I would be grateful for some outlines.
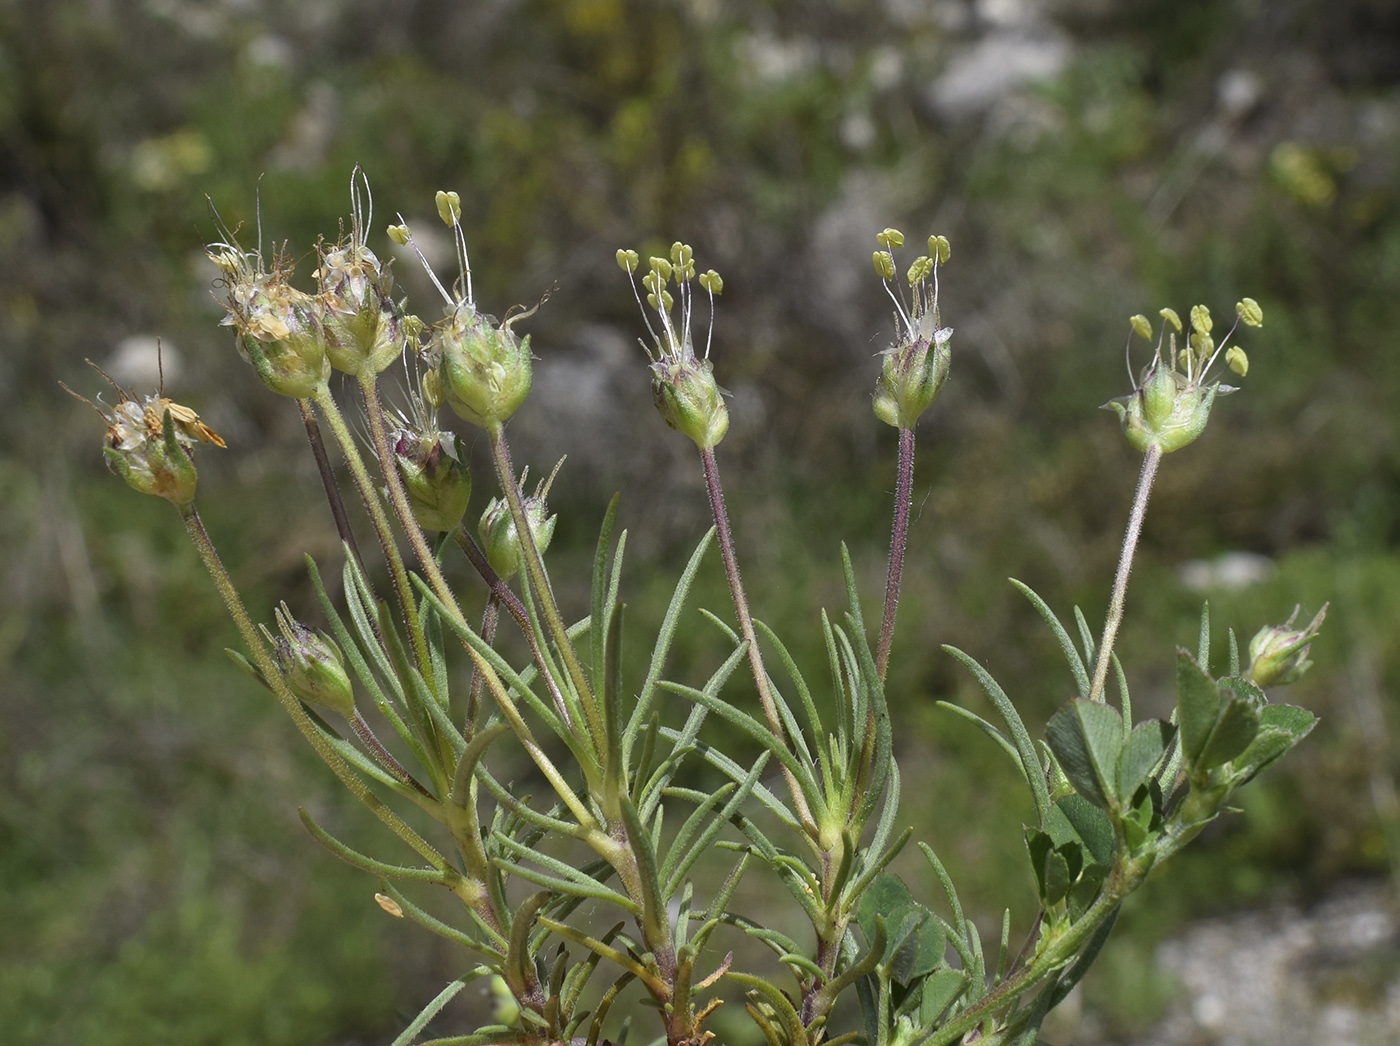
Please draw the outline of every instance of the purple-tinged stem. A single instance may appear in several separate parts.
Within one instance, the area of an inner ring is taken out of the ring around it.
[[[877,672],[882,683],[886,677],[897,611],[912,500],[912,485],[915,445],[915,431],[911,428],[900,428],[899,433],[898,472],[886,589],[877,657]]]
[[[347,545],[358,562],[363,562],[350,526],[343,501],[322,439],[311,401],[302,397],[297,402],[307,434],[308,439],[329,503],[338,533],[342,541]]]
[[[763,711],[771,731],[775,737],[786,742],[786,732],[780,718],[763,661],[741,577],[715,456],[712,448],[703,448],[701,456],[721,553],[742,637],[748,642],[748,657]],[[789,771],[784,771],[799,818],[809,831],[815,831],[816,826],[801,790]]]

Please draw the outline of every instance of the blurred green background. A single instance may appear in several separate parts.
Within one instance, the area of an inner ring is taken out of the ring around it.
[[[1400,671],[1400,352],[1400,13],[1383,0],[911,0],[742,3],[737,0],[0,0],[0,965],[0,1038],[23,1045],[386,1043],[466,960],[373,905],[373,882],[325,854],[297,824],[297,805],[370,849],[383,844],[263,695],[223,658],[235,637],[172,511],[105,474],[98,419],[56,385],[99,391],[85,357],[138,387],[154,385],[151,345],[164,339],[166,390],[228,438],[228,451],[201,450],[201,511],[257,617],[279,597],[309,611],[303,552],[333,564],[338,548],[293,408],[265,391],[232,350],[201,245],[215,236],[205,196],[252,240],[258,191],[264,245],[283,242],[306,282],[317,236],[335,237],[357,161],[375,188],[375,250],[396,211],[435,249],[434,190],[460,191],[479,301],[494,313],[559,288],[529,327],[538,359],[536,392],[510,427],[517,462],[545,471],[569,453],[551,502],[561,515],[553,568],[578,613],[588,553],[608,496],[621,489],[632,562],[625,593],[643,638],[708,516],[697,461],[650,409],[634,302],[612,258],[619,245],[654,251],[681,237],[725,277],[713,352],[734,422],[720,455],[753,602],[820,679],[818,605],[841,606],[836,540],[847,539],[872,606],[882,586],[895,434],[871,417],[869,394],[892,319],[868,258],[882,226],[953,240],[941,301],[955,333],[953,376],[921,428],[910,557],[890,688],[910,804],[902,817],[940,850],[988,932],[1008,902],[1023,936],[1032,900],[1018,827],[1030,808],[989,742],[932,702],[986,703],[937,645],[954,642],[990,666],[1034,725],[1071,693],[1053,642],[1006,576],[1030,582],[1065,616],[1076,602],[1101,621],[1138,462],[1101,403],[1130,389],[1121,354],[1129,314],[1257,298],[1267,323],[1243,339],[1253,367],[1198,443],[1166,460],[1152,501],[1120,646],[1141,712],[1169,708],[1173,644],[1194,644],[1200,600],[1210,597],[1218,640],[1333,602],[1312,674],[1288,695],[1324,716],[1315,736],[1131,903],[1085,1001],[1109,1035],[1144,1028],[1171,990],[1151,975],[1151,948],[1185,918],[1284,897],[1306,902],[1350,877],[1389,875],[1396,834],[1393,728]],[[718,647],[697,617],[672,670],[686,681],[713,664]],[[396,271],[420,315],[438,316],[422,273],[403,260]],[[700,601],[724,613],[728,596],[712,563]]]

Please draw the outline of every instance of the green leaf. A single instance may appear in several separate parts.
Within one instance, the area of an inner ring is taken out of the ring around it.
[[[1189,765],[1194,765],[1213,731],[1220,712],[1221,696],[1214,682],[1186,650],[1178,650],[1177,680],[1179,721],[1181,732],[1183,755]]]
[[[1245,751],[1259,731],[1262,711],[1266,704],[1264,694],[1256,687],[1243,679],[1224,679],[1218,685],[1223,704],[1213,730],[1193,764],[1196,771],[1207,771],[1228,762]]]
[[[1083,660],[1064,626],[1043,599],[1028,586],[1013,577],[1009,582],[1027,597],[1052,631],[1072,672],[1080,696],[1087,696],[1090,689],[1090,679]]]
[[[949,969],[933,971],[923,982],[919,1020],[924,1029],[932,1026],[962,992],[966,984],[967,976],[963,971]]]
[[[1120,712],[1104,703],[1075,697],[1066,703],[1050,720],[1046,729],[1046,739],[1066,775],[1078,793],[1098,805],[1106,808],[1112,803],[1118,774],[1118,759],[1123,746],[1123,727]]]
[[[393,1042],[390,1046],[408,1046],[437,1014],[466,986],[468,982],[490,972],[489,968],[479,966],[472,973],[451,982],[431,1001],[424,1008]]]
[[[605,631],[603,624],[611,616],[605,608],[608,581],[607,560],[616,513],[620,499],[620,494],[614,494],[608,505],[601,528],[596,548],[591,582],[590,619],[590,640],[592,659],[592,685],[595,693],[603,692],[607,682],[606,677]]]
[[[889,918],[897,910],[907,908],[913,904],[913,898],[907,887],[899,877],[890,873],[883,873],[875,878],[862,895],[857,911],[857,921],[868,942],[875,939],[875,920],[877,915],[885,917],[887,929],[894,927]]]
[[[1163,720],[1146,720],[1134,728],[1120,754],[1117,779],[1117,793],[1120,804],[1128,804],[1139,787],[1162,758],[1175,733],[1175,727]]]
[[[1296,706],[1286,705],[1269,705],[1262,710],[1260,730],[1248,747],[1233,763],[1235,774],[1232,781],[1234,787],[1241,786],[1282,757],[1316,726],[1317,718],[1312,712]]]
[[[1116,847],[1116,838],[1112,824],[1105,812],[1080,796],[1066,796],[1055,805],[1096,863],[1107,865],[1112,863]]]

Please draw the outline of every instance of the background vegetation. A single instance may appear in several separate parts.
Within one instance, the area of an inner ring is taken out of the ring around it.
[[[1129,313],[1257,297],[1267,324],[1248,344],[1253,369],[1198,443],[1163,465],[1120,647],[1147,712],[1165,711],[1172,656],[1163,634],[1191,643],[1204,594],[1223,636],[1333,601],[1315,671],[1291,698],[1325,717],[1299,755],[1247,793],[1248,814],[1221,824],[1120,922],[1119,957],[1144,957],[1179,918],[1283,895],[1305,899],[1398,857],[1390,723],[1400,676],[1400,474],[1395,431],[1400,380],[1400,16],[1382,0],[1009,0],[733,2],[729,0],[316,0],[0,0],[0,793],[0,1022],[10,1043],[384,1043],[462,961],[381,912],[370,881],[324,854],[295,822],[298,803],[350,837],[363,828],[269,701],[223,659],[233,634],[169,510],[103,474],[97,420],[56,388],[59,379],[86,389],[85,356],[136,384],[151,385],[149,339],[164,338],[167,391],[197,408],[231,448],[201,455],[202,509],[231,568],[265,618],[275,595],[307,608],[301,553],[335,557],[335,538],[290,405],[268,396],[232,350],[210,290],[208,194],[228,222],[252,228],[260,185],[264,242],[287,242],[306,279],[316,235],[334,236],[355,161],[373,180],[378,230],[399,210],[424,238],[436,188],[460,191],[481,301],[495,313],[560,287],[530,328],[539,362],[536,393],[511,427],[517,460],[545,470],[569,452],[551,502],[561,515],[552,560],[585,559],[608,495],[620,488],[634,558],[627,599],[645,621],[707,518],[690,449],[649,410],[633,304],[611,254],[685,239],[726,278],[714,353],[735,424],[721,451],[757,611],[817,664],[816,606],[839,604],[835,538],[849,539],[872,596],[879,588],[893,474],[893,433],[870,417],[869,393],[891,321],[867,258],[883,225],[953,239],[942,299],[955,334],[953,377],[924,427],[904,605],[890,685],[916,834],[935,841],[991,926],[1007,897],[1031,894],[1019,837],[1023,801],[983,740],[933,700],[983,701],[937,646],[951,641],[989,664],[1034,723],[1069,695],[1051,641],[1006,575],[1100,618],[1137,463],[1099,403],[1129,390],[1120,355]],[[1111,1031],[1140,1027],[1165,995],[1146,962],[1105,963],[1087,994]],[[697,628],[675,671],[711,664],[715,651]],[[412,304],[432,319],[424,280],[401,262]],[[702,602],[727,603],[717,567]]]

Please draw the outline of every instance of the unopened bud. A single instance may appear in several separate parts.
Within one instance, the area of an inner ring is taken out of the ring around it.
[[[1325,604],[1305,629],[1295,631],[1292,627],[1300,608],[1296,608],[1286,623],[1279,626],[1265,626],[1254,636],[1249,645],[1250,664],[1245,677],[1261,688],[1290,684],[1300,678],[1311,665],[1308,655],[1311,642],[1318,634],[1328,608]]]
[[[518,572],[522,561],[519,534],[507,500],[503,498],[493,498],[488,504],[479,522],[479,535],[490,566],[504,580],[508,580]],[[549,516],[547,504],[548,481],[531,496],[522,499],[524,514],[537,550],[542,557],[550,545],[558,515]]]
[[[288,687],[297,698],[307,704],[352,718],[356,713],[352,685],[344,667],[342,656],[332,640],[297,621],[284,603],[274,611],[280,635],[275,638],[264,626],[263,631],[273,646],[274,659]]]

